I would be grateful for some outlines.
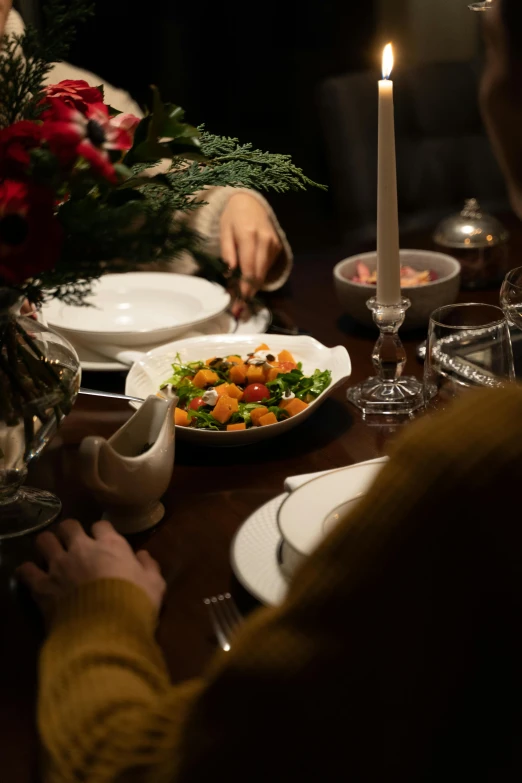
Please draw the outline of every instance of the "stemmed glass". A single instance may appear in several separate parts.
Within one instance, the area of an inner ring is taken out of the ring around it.
[[[514,363],[508,323],[502,310],[497,306],[471,303],[446,306],[433,311],[430,321],[424,376],[425,402],[434,407],[443,407],[464,390],[474,387],[498,388],[514,380]]]
[[[468,6],[470,10],[475,11],[481,12],[490,10],[492,8],[494,0],[483,0],[483,2],[476,2]]]
[[[500,293],[500,303],[508,322],[522,329],[522,266],[512,270],[507,274],[502,285]]]

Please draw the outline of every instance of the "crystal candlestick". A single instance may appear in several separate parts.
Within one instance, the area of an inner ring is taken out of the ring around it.
[[[373,349],[372,360],[377,376],[368,379],[362,383],[349,389],[347,393],[348,400],[363,411],[364,416],[371,414],[388,416],[393,415],[412,415],[414,411],[424,406],[423,385],[413,377],[403,377],[402,373],[406,364],[406,353],[398,334],[407,310],[411,304],[409,299],[403,297],[400,303],[395,305],[384,305],[377,302],[376,298],[372,298],[366,304],[373,313],[373,318],[381,333]]]

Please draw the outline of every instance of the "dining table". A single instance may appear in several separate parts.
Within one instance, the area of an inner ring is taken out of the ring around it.
[[[145,548],[159,563],[168,586],[157,635],[174,683],[201,675],[217,650],[203,598],[230,591],[245,614],[259,606],[233,576],[230,558],[231,543],[237,530],[254,510],[282,492],[286,477],[338,468],[385,455],[404,427],[413,426],[408,420],[364,420],[360,412],[346,401],[346,387],[373,374],[371,354],[378,331],[355,325],[336,299],[332,274],[333,265],[343,258],[369,248],[353,246],[299,254],[290,283],[266,300],[270,308],[328,346],[344,345],[351,356],[352,375],[348,383],[337,389],[307,421],[284,435],[240,448],[208,448],[182,441],[177,442],[172,480],[163,501],[166,511],[164,518],[153,530],[129,538],[134,549]],[[32,783],[39,780],[40,751],[36,728],[36,707],[39,649],[45,638],[45,627],[28,593],[16,583],[15,568],[25,560],[35,556],[35,535],[0,542],[0,779],[6,783]],[[111,436],[134,412],[126,402],[115,399],[80,396],[72,411],[38,461],[31,465],[27,484],[55,492],[63,502],[62,518],[77,518],[87,527],[99,518],[102,509],[79,479],[78,450],[83,437],[91,435]],[[500,216],[510,232],[508,268],[522,265],[522,227],[512,214]],[[408,356],[406,372],[422,379],[423,369],[415,351],[427,332],[421,331],[400,333]],[[85,373],[82,385],[109,391],[124,391],[125,373]],[[459,301],[499,304],[499,286],[495,285],[486,290],[460,292]],[[435,249],[431,231],[420,231],[402,238],[402,248]]]

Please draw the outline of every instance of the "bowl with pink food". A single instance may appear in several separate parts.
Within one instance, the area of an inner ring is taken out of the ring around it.
[[[455,303],[459,292],[461,267],[459,262],[451,256],[441,253],[418,250],[400,250],[402,295],[411,300],[411,306],[407,312],[403,329],[415,329],[427,327],[431,313],[439,307]],[[372,314],[366,304],[369,298],[376,296],[377,272],[377,252],[371,252],[350,257],[337,264],[334,269],[334,279],[337,296],[346,313],[359,323],[368,327],[374,326]]]

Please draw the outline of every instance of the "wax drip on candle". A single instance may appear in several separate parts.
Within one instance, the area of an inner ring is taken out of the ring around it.
[[[384,81],[390,78],[393,68],[394,64],[393,48],[390,42],[384,49],[383,55],[382,66],[382,72]]]

